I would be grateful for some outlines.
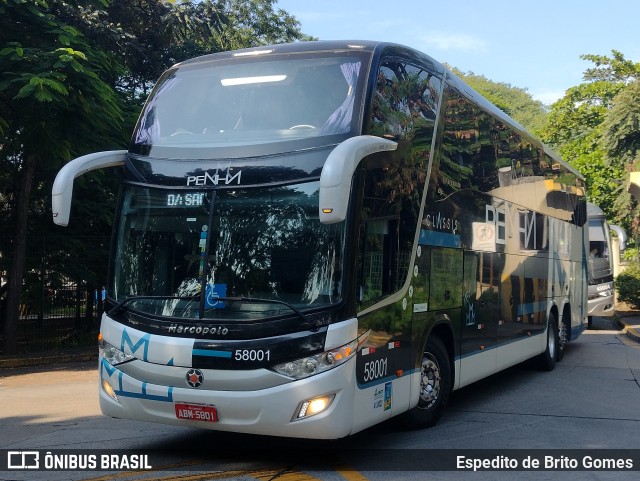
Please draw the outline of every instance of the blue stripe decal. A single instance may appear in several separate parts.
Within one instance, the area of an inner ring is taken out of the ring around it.
[[[232,358],[232,352],[230,351],[207,350],[203,349],[193,349],[193,355],[196,356],[221,357],[219,358]]]
[[[118,390],[114,390],[115,394],[122,397],[134,398],[147,400],[165,402],[173,402],[173,388],[169,386],[168,391],[166,396],[158,395],[153,395],[144,393],[140,393]]]
[[[457,248],[461,247],[461,236],[459,235],[422,229],[420,233],[419,242],[420,245],[429,245],[433,246]]]
[[[100,369],[100,379],[107,381],[103,374],[105,371],[110,378],[114,372],[118,371],[117,381],[118,387],[114,389],[114,393],[119,397],[137,398],[140,399],[164,402],[173,402],[173,387],[170,386],[166,387],[167,391],[167,395],[151,394],[147,393],[148,383],[143,381],[141,384],[141,392],[126,391],[123,386],[123,381],[125,374],[114,366],[111,366],[103,357],[101,360],[101,366],[105,369]]]

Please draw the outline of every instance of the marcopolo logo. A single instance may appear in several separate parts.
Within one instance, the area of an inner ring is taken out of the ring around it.
[[[186,325],[173,323],[168,326],[167,331],[170,333],[183,334],[218,336],[226,336],[230,330],[224,326],[213,326],[191,325]]]

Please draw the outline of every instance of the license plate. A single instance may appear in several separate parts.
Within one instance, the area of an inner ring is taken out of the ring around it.
[[[218,422],[218,416],[217,409],[213,406],[181,403],[177,403],[173,406],[175,407],[176,418],[181,419],[192,420],[206,422]]]

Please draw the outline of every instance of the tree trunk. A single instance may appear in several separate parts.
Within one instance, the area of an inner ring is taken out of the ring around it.
[[[34,177],[36,161],[35,155],[26,155],[24,162],[19,183],[14,215],[15,221],[15,241],[11,255],[10,269],[8,273],[8,285],[5,315],[5,337],[4,354],[16,354],[18,346],[17,330],[20,302],[22,292],[26,250],[27,224],[29,200]]]

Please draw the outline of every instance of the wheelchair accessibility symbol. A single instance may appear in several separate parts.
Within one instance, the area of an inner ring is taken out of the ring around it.
[[[221,298],[226,298],[227,284],[207,284],[205,292],[205,308],[211,308],[220,309],[225,308],[225,302]]]

